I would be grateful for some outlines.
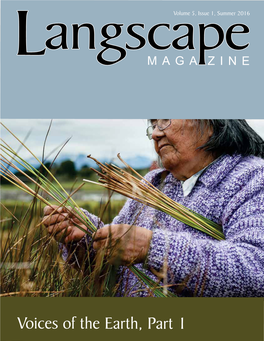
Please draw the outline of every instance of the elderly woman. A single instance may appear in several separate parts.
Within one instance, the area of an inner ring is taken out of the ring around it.
[[[100,228],[93,239],[93,249],[97,252],[106,245],[118,242],[118,250],[109,256],[112,263],[117,257],[122,265],[134,264],[156,281],[158,279],[154,274],[163,276],[164,282],[168,284],[169,288],[182,296],[264,296],[264,148],[263,141],[248,125],[245,120],[191,120],[159,119],[151,121],[147,133],[148,137],[154,140],[155,149],[162,163],[162,168],[149,172],[145,178],[161,190],[173,200],[221,225],[226,240],[218,241],[182,223],[163,213],[129,199],[111,225],[105,225],[95,216],[85,211],[86,215]],[[61,209],[61,214],[56,213],[45,221],[48,230],[58,240],[64,237],[64,252],[70,249],[70,242],[76,242],[80,262],[86,245],[84,233],[74,225],[69,215]],[[148,292],[138,280],[127,268],[121,267],[118,296],[147,296]],[[51,213],[51,208],[45,207],[44,215]]]

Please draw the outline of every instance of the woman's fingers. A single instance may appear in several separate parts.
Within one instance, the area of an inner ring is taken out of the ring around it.
[[[93,246],[96,251],[100,251],[102,250],[107,257],[111,264],[116,262],[127,265],[128,264],[139,263],[144,262],[147,256],[148,251],[150,243],[152,236],[152,231],[146,229],[135,225],[121,224],[117,225],[106,226],[101,229],[94,235],[94,239]]]
[[[55,224],[63,221],[69,218],[68,214],[66,213],[57,213],[59,214],[54,214],[50,216],[44,216],[43,220],[43,224],[47,227],[50,225],[54,225]]]
[[[50,206],[45,206],[43,212],[44,210],[44,216],[49,215],[53,213],[54,214],[60,212],[58,213],[66,212],[65,208],[64,207],[60,207],[56,205],[52,205]]]
[[[72,228],[70,225],[69,227],[65,229],[60,232],[58,232],[54,235],[53,236],[57,242],[59,242],[66,243],[66,239],[72,234]]]
[[[49,225],[47,228],[48,232],[53,235],[57,233],[70,227],[70,222],[69,220],[65,220],[65,221],[55,224]]]
[[[69,229],[70,227],[70,233],[67,233],[67,235],[64,241],[66,243],[74,241],[78,241],[83,237],[84,233],[74,226],[70,226]]]
[[[97,240],[99,241],[94,241],[93,244],[94,251],[95,249],[96,251],[100,250],[105,247],[106,247],[106,240]]]
[[[68,214],[72,215],[71,211],[73,211],[73,208],[70,206],[63,207],[63,206],[52,205],[50,206],[45,206],[43,212],[44,212],[44,216],[47,216],[51,214],[54,215],[60,213],[70,213]]]
[[[93,234],[93,246],[95,250],[98,250],[103,247],[106,248],[110,249],[112,247],[116,246],[116,245],[119,240],[119,239],[123,237],[123,233],[125,233],[122,228],[118,229],[116,225],[106,225]],[[121,224],[117,226],[121,227]]]
[[[44,216],[51,214],[54,209],[58,207],[59,206],[53,205],[51,206],[45,206],[43,210],[44,214]]]
[[[72,212],[72,207],[69,206],[65,207],[60,207],[53,205],[55,206],[46,206],[44,209],[44,216],[42,222],[46,227],[49,234],[53,236],[56,240],[61,242],[66,243],[73,241],[78,241],[86,234],[82,230],[77,227],[80,226],[84,229],[87,228],[81,223],[79,219],[74,216]]]
[[[93,238],[95,242],[96,241],[102,240],[108,238],[111,232],[111,227],[107,225],[98,230],[93,234]]]

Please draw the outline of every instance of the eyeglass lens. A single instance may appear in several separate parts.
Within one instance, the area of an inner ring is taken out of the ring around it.
[[[152,121],[152,125],[147,128],[147,135],[150,140],[152,139],[152,135],[155,128],[157,126],[160,131],[164,130],[170,125],[171,121],[170,119],[157,119],[159,120],[154,120]]]

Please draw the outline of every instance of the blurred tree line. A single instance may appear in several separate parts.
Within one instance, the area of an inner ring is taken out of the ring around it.
[[[89,166],[85,165],[79,170],[77,170],[73,161],[69,160],[65,160],[59,164],[55,163],[54,165],[49,162],[45,162],[45,167],[51,171],[53,175],[57,177],[59,181],[71,181],[77,178],[82,179],[88,179],[96,181],[98,178],[94,171],[91,170]],[[30,182],[25,175],[21,175],[18,171],[14,173],[25,182]],[[143,176],[150,170],[148,169],[139,169],[138,172]],[[38,169],[41,173],[47,176],[47,172],[42,165]],[[9,184],[8,181],[1,177],[1,185]],[[24,173],[32,177],[32,174],[28,171],[24,169]]]
[[[45,167],[50,170],[51,170],[52,174],[56,176],[61,181],[74,180],[77,178],[81,178],[81,179],[85,178],[89,179],[93,178],[94,179],[97,177],[93,174],[95,174],[89,167],[85,165],[78,171],[76,169],[74,162],[70,160],[66,160],[58,164],[53,164],[53,165],[49,162],[45,162]],[[14,172],[19,178],[25,182],[30,182],[26,175],[22,175],[18,172]],[[47,176],[47,172],[42,165],[38,169],[43,175]],[[5,179],[1,177],[1,185],[8,184],[10,183]],[[23,170],[24,173],[28,175],[32,178],[32,174],[28,171],[27,170]],[[15,170],[11,169],[9,170],[13,171]]]

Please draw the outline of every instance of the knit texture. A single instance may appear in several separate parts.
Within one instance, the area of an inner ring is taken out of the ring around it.
[[[147,174],[146,179],[152,183],[173,200],[221,225],[226,239],[222,241],[218,241],[178,221],[164,213],[138,203],[132,200],[128,200],[117,217],[113,220],[113,224],[134,224],[152,230],[153,236],[147,258],[147,268],[141,264],[136,265],[156,281],[158,279],[152,272],[159,272],[165,276],[164,282],[169,285],[170,290],[175,291],[181,296],[202,296],[221,297],[264,296],[264,160],[256,157],[248,157],[224,155],[203,172],[189,195],[184,198],[181,183],[174,176],[163,169],[155,170]],[[122,278],[117,296],[149,296],[148,290],[127,268],[121,267],[119,273]],[[99,218],[85,211],[95,225],[99,226]]]

